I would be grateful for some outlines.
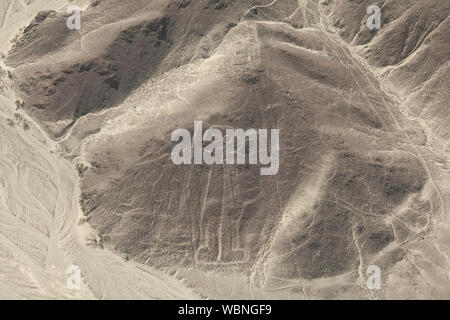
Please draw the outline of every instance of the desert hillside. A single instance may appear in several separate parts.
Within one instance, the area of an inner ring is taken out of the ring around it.
[[[0,185],[3,189],[0,216],[0,264],[7,281],[0,277],[0,296],[12,286],[17,296],[72,297],[63,286],[65,268],[73,262],[82,267],[84,288],[77,297],[101,298],[322,299],[450,299],[450,131],[449,104],[450,2],[446,0],[380,0],[376,1],[320,0],[101,0],[72,2],[83,8],[80,30],[67,29],[67,1],[0,0],[0,22],[3,57],[1,61]],[[275,175],[260,175],[262,164],[173,164],[171,133],[182,127],[194,133],[194,121],[202,121],[204,128],[279,129],[279,168]],[[381,269],[381,288],[374,290],[366,287],[368,267],[375,265]],[[375,4],[381,9],[381,28],[369,30],[367,7]],[[56,284],[50,288],[43,288],[48,278]]]

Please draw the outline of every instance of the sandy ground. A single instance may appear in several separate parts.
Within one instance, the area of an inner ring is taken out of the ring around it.
[[[16,111],[14,93],[7,86],[0,91],[0,299],[82,299],[170,299],[199,298],[180,282],[158,271],[126,261],[112,252],[86,245],[86,237],[94,233],[86,224],[79,225],[81,213],[78,202],[78,179],[73,164],[60,154],[58,144],[48,138],[32,119],[20,111]],[[3,17],[0,30],[0,52],[5,52],[10,45],[10,41],[19,30],[30,22],[38,11],[49,9],[62,10],[67,3],[60,0],[34,0],[27,6],[23,0],[0,0],[5,3],[0,9],[5,11],[0,13]],[[80,290],[69,290],[66,285],[66,270],[72,264],[80,266],[83,282]],[[16,125],[12,127],[7,124],[7,119],[16,119]],[[29,124],[30,130],[24,130],[22,126],[25,121]],[[0,67],[6,69],[1,60]],[[86,4],[82,2],[77,3],[81,6]]]

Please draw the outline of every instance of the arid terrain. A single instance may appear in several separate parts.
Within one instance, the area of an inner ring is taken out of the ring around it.
[[[61,0],[0,0],[0,299],[450,299],[450,63],[450,2],[446,0],[126,0],[65,1]],[[215,129],[250,128],[280,129],[278,174],[260,175],[261,164],[197,164],[175,165],[171,159],[171,132],[182,127],[192,132],[195,120]],[[68,266],[78,265],[82,275],[82,288],[72,291],[66,284]],[[76,5],[82,9],[80,30],[67,28],[67,6]],[[369,5],[381,7],[381,28],[370,30],[367,25]],[[381,269],[381,288],[368,288],[367,279],[371,265]]]

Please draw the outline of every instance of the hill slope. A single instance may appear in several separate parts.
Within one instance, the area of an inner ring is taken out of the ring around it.
[[[271,2],[230,0],[180,1],[95,1],[83,14],[83,28],[77,32],[67,31],[64,14],[50,11],[40,13],[16,41],[6,60],[25,108],[60,145],[79,170],[82,208],[87,220],[109,247],[129,259],[171,272],[188,281],[201,295],[213,298],[450,298],[448,208],[449,204],[448,85],[448,1],[377,1],[383,12],[383,27],[376,32],[365,29],[367,1],[338,1],[276,0]],[[203,120],[204,127],[280,129],[280,169],[275,176],[261,176],[259,166],[239,165],[174,165],[170,159],[172,131],[178,128],[193,130],[194,120]],[[367,269],[372,264],[382,269],[382,290],[370,290],[366,288]]]

